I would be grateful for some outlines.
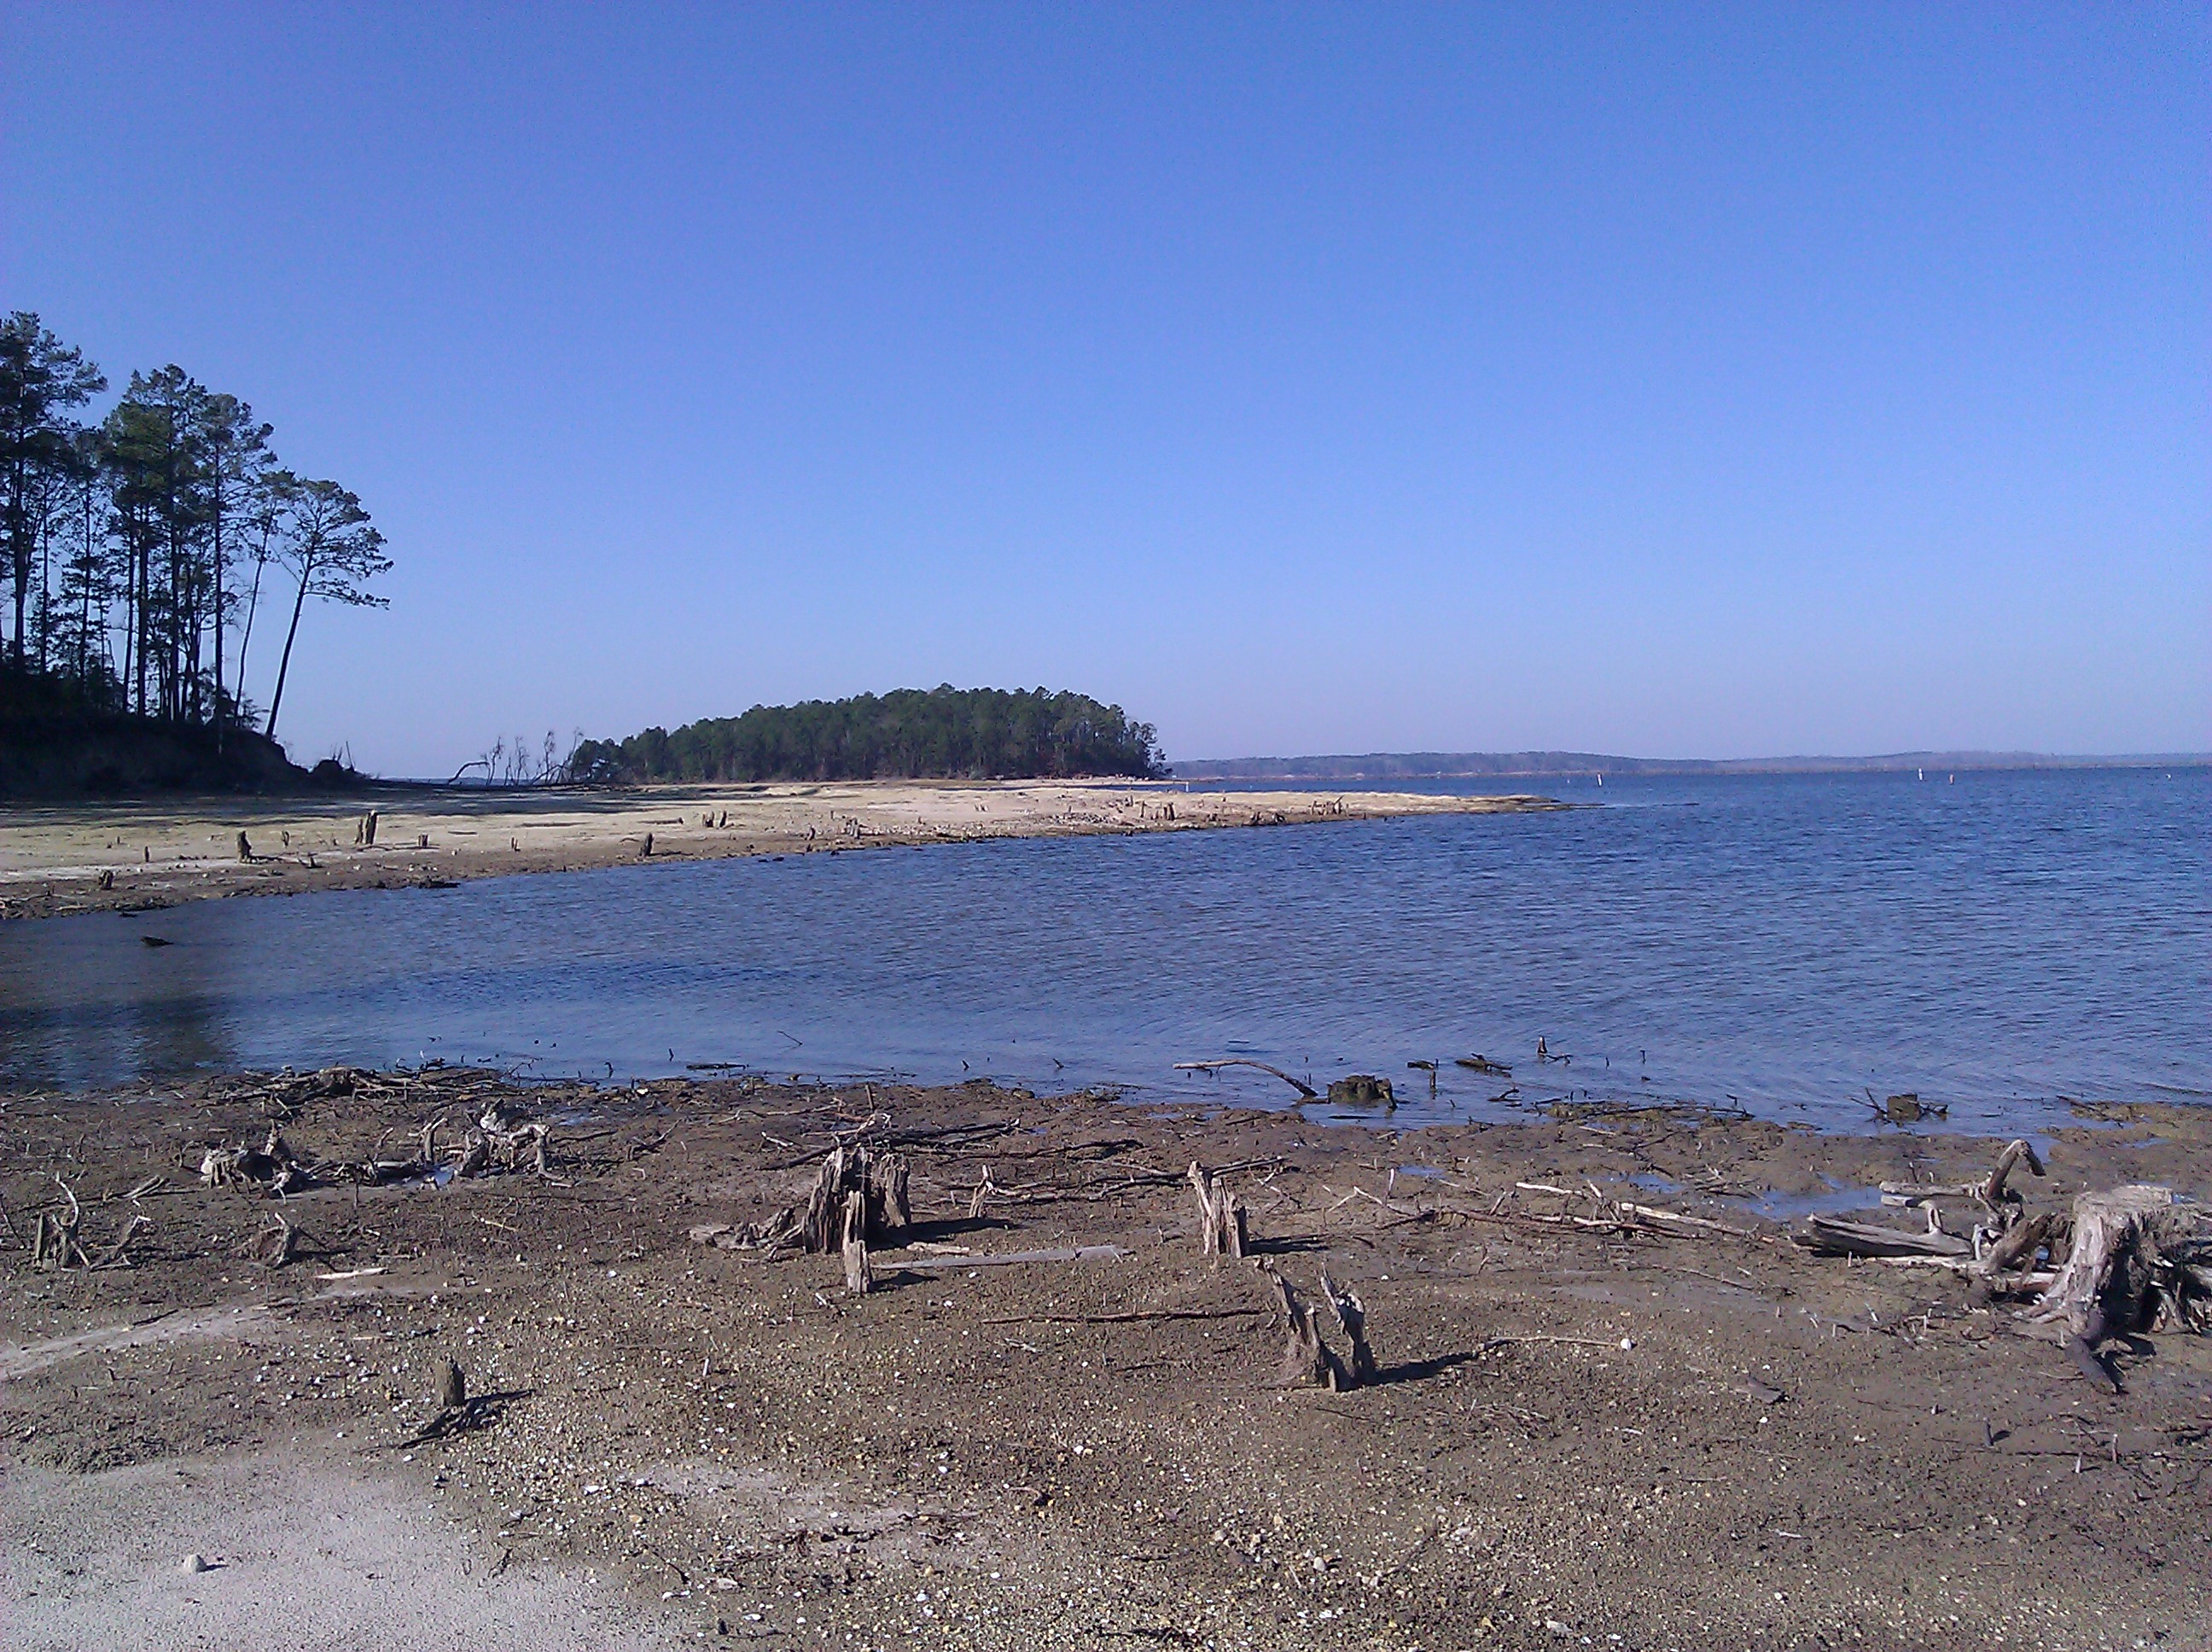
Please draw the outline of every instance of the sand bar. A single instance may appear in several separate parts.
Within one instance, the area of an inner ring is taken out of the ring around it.
[[[216,896],[404,885],[530,872],[582,870],[643,859],[675,861],[1029,837],[1258,828],[1556,809],[1564,805],[1539,796],[1454,797],[1372,792],[1291,791],[1222,792],[1109,782],[875,782],[514,790],[399,787],[329,799],[220,796],[112,804],[13,805],[0,811],[0,916],[32,917],[91,910],[155,907]],[[358,841],[361,819],[373,809],[379,816],[374,847]],[[241,831],[252,859],[238,855]]]

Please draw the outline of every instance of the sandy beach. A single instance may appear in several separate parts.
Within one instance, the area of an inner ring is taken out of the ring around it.
[[[1321,1127],[1292,1113],[1151,1106],[994,1089],[791,1088],[750,1079],[514,1090],[489,1075],[440,1072],[201,1080],[125,1096],[7,1097],[8,1291],[0,1297],[0,1571],[11,1645],[555,1646],[1628,1648],[2202,1645],[2210,1626],[2212,1345],[2167,1333],[2113,1345],[2122,1394],[2092,1386],[2045,1329],[1950,1270],[1808,1255],[1790,1235],[1842,1189],[1979,1178],[1999,1144],[1909,1127],[1842,1137],[1680,1108],[1559,1108],[1504,1127]],[[2024,1188],[2031,1211],[2063,1209],[2079,1189],[2152,1179],[2199,1194],[2212,1125],[2199,1108],[2087,1108],[2043,1139],[2051,1173]],[[911,1167],[912,1225],[870,1255],[874,1289],[853,1295],[840,1257],[737,1246],[804,1196],[830,1149],[872,1145]],[[1282,1383],[1279,1293],[1266,1267],[1316,1301],[1323,1269],[1364,1304],[1374,1377],[1345,1393]],[[362,1184],[345,1167],[410,1160],[432,1122],[449,1145],[489,1106],[549,1128],[546,1166]],[[94,1256],[143,1217],[115,1266],[32,1272],[21,1245],[33,1211],[61,1211],[65,1177]],[[262,1143],[273,1121],[311,1178],[281,1200],[259,1184],[201,1185],[208,1148]],[[1205,1256],[1188,1164],[1218,1169],[1247,1207],[1249,1256]],[[467,1406],[447,1412],[429,1398],[449,1357],[465,1376]],[[1875,1209],[1865,1219],[1924,1227],[1923,1212]]]
[[[15,805],[0,812],[0,917],[34,917],[94,910],[152,908],[218,896],[430,884],[527,872],[573,871],[625,863],[825,852],[1017,837],[1086,835],[1371,821],[1431,815],[1513,812],[1563,806],[1540,796],[1455,797],[1375,792],[1193,790],[1109,782],[867,782],[516,790],[395,787],[333,799],[213,797],[120,804]],[[378,815],[374,846],[361,841],[369,812]]]

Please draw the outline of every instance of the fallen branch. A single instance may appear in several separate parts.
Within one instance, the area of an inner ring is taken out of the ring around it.
[[[1084,1324],[1116,1324],[1152,1321],[1215,1321],[1249,1317],[1267,1314],[1268,1309],[1245,1308],[1222,1309],[1173,1309],[1135,1310],[1091,1315],[1068,1315],[1048,1313],[1019,1314],[987,1318],[981,1322],[995,1325],[1029,1323]]]
[[[1937,1231],[1921,1233],[1853,1222],[1818,1213],[1808,1218],[1808,1231],[1791,1236],[1799,1245],[1816,1254],[1885,1258],[1911,1256],[1970,1257],[1972,1247],[1965,1240]]]
[[[1215,1072],[1231,1066],[1249,1066],[1278,1078],[1294,1087],[1304,1099],[1319,1099],[1319,1092],[1304,1081],[1273,1066],[1248,1058],[1226,1058],[1210,1060],[1180,1062],[1174,1065],[1174,1070]]]

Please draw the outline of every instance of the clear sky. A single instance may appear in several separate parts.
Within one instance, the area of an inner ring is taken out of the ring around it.
[[[0,305],[35,310],[116,378],[170,361],[255,404],[289,464],[359,490],[398,559],[387,614],[311,610],[284,716],[294,751],[404,774],[445,772],[503,732],[616,733],[791,699],[931,683],[1077,686],[1156,721],[1171,756],[1534,746],[1714,756],[1968,746],[2101,751],[2212,748],[2211,11],[2197,6],[606,6],[8,4],[0,43]]]

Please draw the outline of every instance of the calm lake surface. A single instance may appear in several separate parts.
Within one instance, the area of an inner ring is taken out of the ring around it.
[[[18,1082],[110,1087],[204,1069],[484,1060],[546,1076],[651,1077],[722,1061],[775,1074],[983,1076],[1044,1088],[1115,1083],[1146,1095],[1282,1102],[1290,1088],[1249,1069],[1216,1079],[1173,1072],[1176,1060],[1244,1054],[1326,1082],[1354,1070],[1391,1077],[1407,1124],[1440,1113],[1488,1114],[1572,1093],[1727,1102],[1843,1129],[1867,1121],[1864,1092],[1917,1091],[1970,1129],[2033,1125],[2072,1099],[2212,1101],[2212,773],[2179,769],[1682,779],[1550,784],[1554,796],[1603,805],[1559,813],[893,849],[493,879],[455,888],[212,901],[131,917],[108,914],[0,926],[0,1074]],[[1473,1051],[1512,1065],[1518,1096],[1493,1102],[1507,1084],[1449,1066]],[[1440,1062],[1436,1100],[1409,1059]],[[1537,1065],[1539,1036],[1572,1062]]]

